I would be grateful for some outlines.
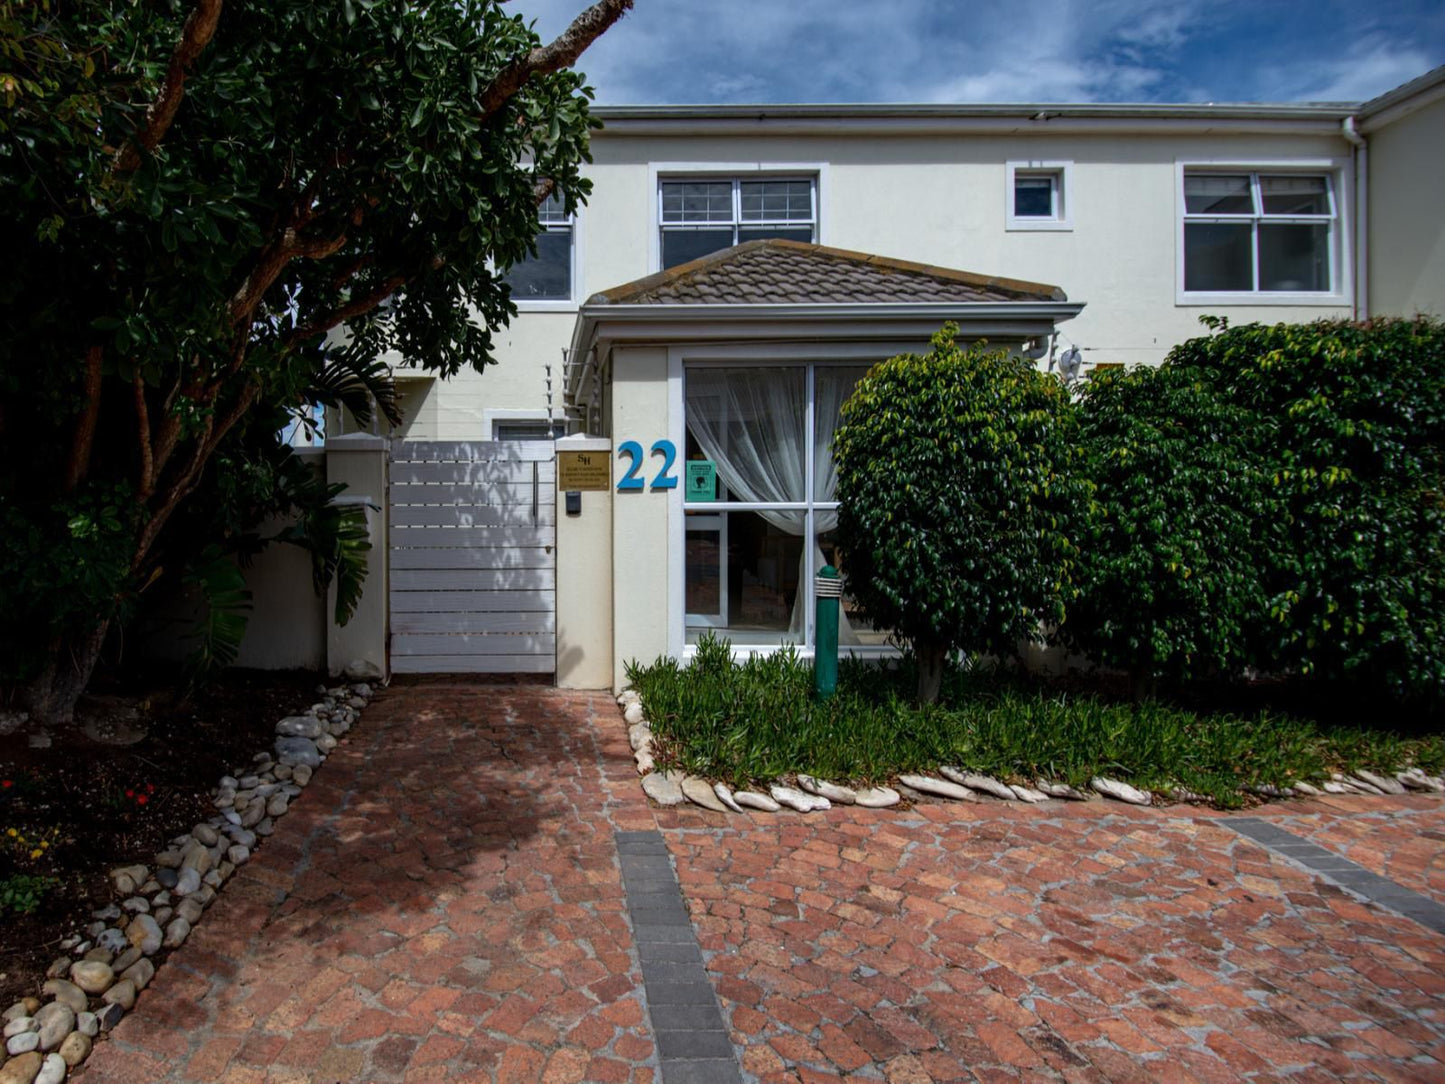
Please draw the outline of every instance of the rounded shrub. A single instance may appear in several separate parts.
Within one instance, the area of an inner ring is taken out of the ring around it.
[[[1080,455],[1072,404],[1059,380],[1004,352],[957,344],[957,326],[949,324],[934,337],[930,354],[897,356],[871,369],[845,405],[834,444],[839,502],[838,539],[844,554],[845,588],[876,626],[890,628],[912,647],[919,664],[919,699],[936,700],[944,661],[953,650],[1013,656],[1019,644],[1062,620],[1070,596],[1076,549],[1069,535],[1087,500],[1088,484],[1077,469]]]

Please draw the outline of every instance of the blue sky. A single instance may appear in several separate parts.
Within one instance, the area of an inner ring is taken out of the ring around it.
[[[604,104],[806,102],[1304,101],[1368,99],[1445,62],[1445,4],[1438,0],[1227,0],[1188,4],[1133,0],[636,0],[636,9],[585,54],[580,63]],[[550,40],[588,0],[513,0],[508,9],[536,19],[539,31]]]

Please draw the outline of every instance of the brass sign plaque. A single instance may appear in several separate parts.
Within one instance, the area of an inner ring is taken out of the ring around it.
[[[557,488],[562,491],[607,491],[611,486],[611,455],[606,451],[577,451],[573,452],[557,452]]]

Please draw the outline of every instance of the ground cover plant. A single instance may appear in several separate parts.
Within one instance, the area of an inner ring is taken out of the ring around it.
[[[916,675],[910,658],[897,667],[843,660],[837,694],[824,702],[814,698],[812,666],[790,649],[734,661],[729,642],[706,635],[688,667],[665,657],[650,665],[630,664],[627,673],[653,729],[656,763],[743,788],[802,772],[841,782],[884,782],[897,774],[952,764],[1028,785],[1040,778],[1086,788],[1093,775],[1104,775],[1162,793],[1179,786],[1229,808],[1245,803],[1249,789],[1325,780],[1331,772],[1363,768],[1387,774],[1416,764],[1429,773],[1445,769],[1445,731],[1409,738],[1387,729],[1327,724],[1278,712],[1228,713],[1066,690],[992,668],[949,666],[944,675],[938,703],[920,705],[912,700]]]

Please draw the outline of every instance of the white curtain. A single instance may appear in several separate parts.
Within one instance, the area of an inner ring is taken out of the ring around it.
[[[716,464],[718,475],[737,500],[752,502],[802,502],[807,500],[805,470],[806,373],[801,366],[780,366],[763,368],[689,368],[686,378],[686,414],[688,427],[706,457]],[[815,371],[815,409],[818,433],[814,449],[815,500],[833,500],[836,476],[831,449],[832,435],[842,404],[867,368],[817,367]],[[801,640],[804,627],[805,594],[802,581],[825,563],[823,553],[817,545],[802,547],[798,587],[790,621],[789,636]],[[757,512],[769,524],[790,535],[803,536],[807,517],[801,509]],[[836,526],[836,512],[815,510],[815,529],[820,535]],[[839,643],[853,644],[859,642],[845,616],[840,614]]]

